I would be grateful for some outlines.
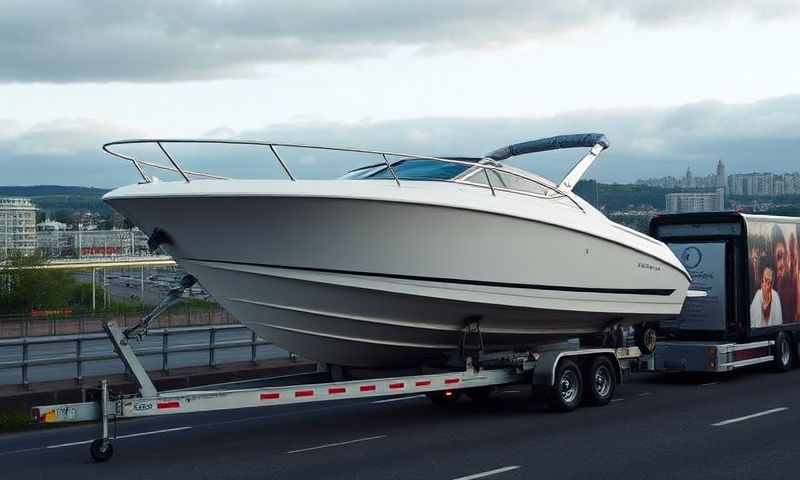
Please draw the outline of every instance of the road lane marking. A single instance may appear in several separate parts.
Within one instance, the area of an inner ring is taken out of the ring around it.
[[[499,468],[492,470],[474,474],[453,479],[454,480],[473,480],[490,476],[518,469],[521,467],[517,465],[513,465],[515,466],[510,466]]]
[[[730,424],[744,421],[759,417],[768,415],[788,410],[788,407],[779,407],[745,416],[726,420],[711,424],[713,426],[722,426]]]
[[[116,439],[120,439],[152,435],[161,433],[165,433],[177,431],[187,430],[193,428],[190,426],[184,426],[182,427],[176,427],[167,429],[152,431],[130,434],[118,436],[117,435]]]
[[[652,392],[643,392],[636,395],[639,397],[643,397],[652,395]]]
[[[182,427],[178,427],[166,429],[130,434],[117,436],[115,439],[122,439],[135,437],[146,436],[177,431],[187,430],[193,428],[190,426],[184,426]],[[90,444],[95,440],[85,440],[83,441],[79,441],[45,446],[46,449],[52,449],[72,446]]]
[[[699,385],[702,386],[711,386],[719,384],[718,380],[713,382],[706,383]]]
[[[327,444],[295,450],[287,451],[286,454],[292,454],[305,452],[323,449],[332,447],[348,445],[372,440],[382,439],[387,437],[387,435],[379,435],[377,436],[367,437],[341,442]]]
[[[373,404],[380,404],[394,402],[420,398],[424,397],[426,395],[421,394],[420,395],[416,395],[401,397],[379,400],[371,402]]]
[[[615,398],[611,399],[611,402],[617,402],[624,401],[624,398]]]

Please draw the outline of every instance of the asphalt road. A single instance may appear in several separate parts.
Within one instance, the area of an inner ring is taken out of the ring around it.
[[[490,406],[480,407],[465,401],[448,409],[433,406],[424,397],[400,398],[391,402],[353,401],[151,418],[120,422],[115,457],[106,464],[93,464],[86,443],[96,436],[96,425],[43,430],[0,436],[0,459],[4,478],[77,479],[100,477],[119,479],[144,478],[195,479],[199,478],[274,479],[288,478],[441,479],[549,479],[716,479],[797,478],[800,443],[800,370],[787,373],[742,372],[726,377],[667,377],[650,374],[636,375],[618,389],[613,403],[601,408],[586,407],[567,414],[550,413],[541,402],[529,401],[529,390],[515,387],[497,395]]]

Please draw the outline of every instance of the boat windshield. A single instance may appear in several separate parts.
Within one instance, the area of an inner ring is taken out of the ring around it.
[[[470,165],[444,162],[440,160],[424,159],[403,159],[392,164],[395,173],[400,180],[452,180],[470,168]],[[392,174],[386,167],[384,163],[361,168],[350,172],[341,178],[345,179],[394,179]],[[454,160],[476,162],[480,159],[468,158],[458,158]]]

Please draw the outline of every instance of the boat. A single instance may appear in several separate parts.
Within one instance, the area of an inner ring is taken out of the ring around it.
[[[691,276],[664,243],[611,221],[572,190],[585,171],[609,144],[605,135],[596,133],[558,136],[515,144],[475,157],[436,157],[351,148],[237,140],[187,140],[165,139],[124,140],[103,145],[104,151],[133,163],[143,181],[108,192],[102,199],[149,235],[151,248],[162,247],[229,312],[264,339],[308,359],[341,366],[391,368],[443,364],[467,343],[486,352],[523,349],[573,338],[595,338],[612,328],[639,325],[678,315],[686,298]],[[250,145],[274,156],[287,179],[234,179],[186,169],[167,149],[176,143]],[[311,149],[376,155],[377,163],[358,168],[332,180],[302,180],[295,177],[281,154],[288,149]],[[508,164],[512,157],[551,150],[580,147],[589,149],[558,183]],[[127,145],[152,144],[164,154],[164,161],[141,160],[123,151]],[[179,175],[180,181],[161,181],[147,173],[155,169]]]

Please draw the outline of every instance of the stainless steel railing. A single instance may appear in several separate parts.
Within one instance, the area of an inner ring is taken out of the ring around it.
[[[381,158],[392,178],[398,186],[401,186],[401,180],[394,169],[390,158],[405,159],[432,160],[448,163],[465,165],[484,170],[487,186],[468,182],[463,184],[483,188],[488,188],[493,196],[499,190],[546,198],[570,197],[559,190],[558,186],[541,178],[532,177],[506,168],[489,158],[483,163],[437,157],[346,147],[341,147],[239,140],[189,139],[134,139],[105,143],[102,148],[107,154],[132,162],[146,184],[153,180],[146,174],[143,167],[150,167],[179,174],[189,184],[192,177],[227,180],[231,178],[185,169],[167,150],[164,144],[211,144],[260,146],[268,148],[291,181],[297,180],[277,151],[277,147],[346,152],[375,155]],[[544,189],[547,193],[543,195],[517,190],[499,187],[494,184],[488,174],[490,170],[514,176],[535,184]],[[116,151],[113,147],[137,144],[154,144],[168,160],[169,165],[143,160]]]
[[[150,330],[149,336],[162,336],[158,347],[135,348],[136,354],[141,357],[161,355],[161,370],[167,372],[170,367],[169,358],[171,354],[208,351],[208,366],[214,368],[218,365],[216,351],[225,349],[250,347],[249,361],[253,363],[257,362],[257,350],[259,346],[272,345],[272,343],[259,339],[254,332],[241,325],[213,325],[205,326],[162,328]],[[21,347],[21,360],[15,361],[0,362],[0,370],[13,369],[20,369],[20,385],[27,386],[30,382],[30,368],[54,365],[75,364],[74,380],[78,383],[82,383],[84,375],[84,367],[86,363],[118,359],[117,354],[113,352],[88,355],[84,354],[84,347],[87,342],[108,339],[105,333],[84,334],[44,337],[27,337],[0,339],[0,347]],[[38,345],[53,345],[56,344],[73,344],[75,353],[71,354],[35,359],[31,358],[31,347]],[[176,336],[198,333],[208,333],[208,343],[181,345],[170,345],[170,339]],[[218,332],[249,331],[249,338],[245,340],[233,340],[221,341],[217,340]],[[297,357],[289,353],[288,358],[293,360]]]

